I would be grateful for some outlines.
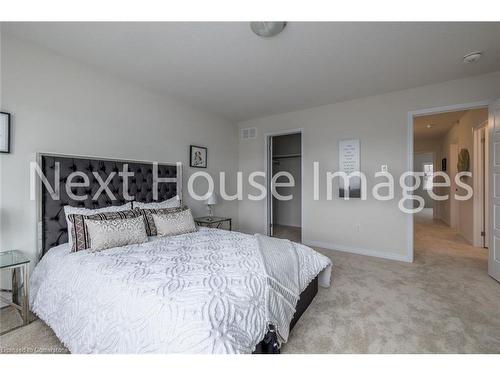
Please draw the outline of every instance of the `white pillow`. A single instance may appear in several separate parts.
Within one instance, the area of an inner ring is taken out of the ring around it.
[[[92,209],[77,207],[73,207],[68,205],[64,206],[64,211],[67,223],[68,235],[68,242],[71,249],[73,243],[71,233],[72,228],[73,224],[71,222],[68,218],[69,215],[74,214],[87,215],[91,215],[106,212],[114,212],[130,210],[132,209],[132,204],[133,203],[129,202],[121,206],[109,206],[97,209]]]
[[[158,236],[171,236],[183,234],[197,231],[197,229],[190,209],[184,209],[186,210],[179,211],[163,214],[152,214],[153,219],[156,227]]]
[[[135,218],[103,220],[86,220],[86,226],[89,234],[91,251],[96,251],[128,245],[146,242],[148,239],[143,218],[140,216]]]
[[[156,202],[146,203],[135,201],[133,203],[133,207],[134,209],[138,208],[143,209],[154,209],[173,208],[177,208],[181,206],[181,202],[179,197],[178,195],[174,197],[161,202]]]

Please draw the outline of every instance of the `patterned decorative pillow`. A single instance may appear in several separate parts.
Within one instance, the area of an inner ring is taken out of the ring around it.
[[[132,201],[127,203],[120,206],[109,206],[97,209],[90,209],[86,208],[69,206],[69,205],[64,206],[64,211],[67,223],[68,237],[68,242],[71,248],[73,246],[71,232],[72,234],[72,224],[69,219],[68,216],[72,214],[91,215],[98,214],[96,213],[111,212],[124,211],[132,209]]]
[[[134,209],[138,208],[145,209],[153,209],[174,208],[180,208],[181,204],[181,201],[178,195],[174,197],[161,202],[156,202],[146,203],[135,201],[133,203],[133,207]]]
[[[74,252],[90,248],[90,240],[86,224],[86,220],[109,220],[120,219],[135,218],[143,215],[139,210],[126,210],[128,211],[109,212],[105,212],[92,215],[74,214],[68,215],[68,219],[72,225],[72,230],[70,234],[72,238],[72,244],[71,251]]]
[[[195,223],[190,209],[185,209],[185,210],[167,213],[168,214],[152,214],[153,219],[159,236],[171,236],[183,234],[197,231]]]
[[[139,216],[140,217],[122,219],[106,220],[99,220],[87,219],[86,224],[90,241],[90,249],[93,251],[98,251],[111,248],[146,242],[148,238],[146,232],[143,218]]]
[[[151,209],[138,209],[143,216],[146,228],[147,236],[157,236],[157,231],[154,220],[152,214],[168,214],[174,212],[180,211],[184,208],[173,208]]]

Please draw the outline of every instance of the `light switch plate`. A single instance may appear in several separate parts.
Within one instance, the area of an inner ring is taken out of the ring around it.
[[[381,165],[381,172],[388,172],[388,166],[386,165]]]

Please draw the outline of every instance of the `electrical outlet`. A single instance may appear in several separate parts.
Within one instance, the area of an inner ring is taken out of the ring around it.
[[[381,172],[385,172],[384,173],[388,172],[388,166],[386,165],[381,165]]]

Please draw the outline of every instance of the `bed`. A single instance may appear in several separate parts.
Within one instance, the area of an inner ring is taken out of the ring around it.
[[[153,168],[151,163],[42,154],[39,158],[41,169],[49,182],[59,179],[61,186],[72,172],[78,170],[88,175],[91,186],[74,188],[73,194],[89,194],[88,200],[73,200],[62,187],[59,199],[55,199],[44,185],[40,185],[41,259],[32,274],[30,304],[32,311],[52,328],[58,337],[72,353],[279,353],[279,345],[287,339],[289,333],[318,291],[318,284],[329,286],[330,260],[305,246],[259,236],[202,227],[196,232],[166,237],[150,237],[146,243],[118,247],[98,252],[81,251],[71,252],[68,243],[67,225],[62,209],[66,205],[97,208],[126,203],[119,172],[125,163],[134,174],[127,189],[136,201],[149,202],[153,200],[152,174],[155,169],[163,180],[158,186],[158,201],[182,195],[182,167],[178,164],[160,164]],[[105,195],[94,202],[90,197],[101,185],[94,175],[96,171],[104,182],[111,172],[116,173],[108,185],[115,199],[111,200]],[[289,292],[285,286],[288,278],[295,280],[297,287],[296,300],[281,298]],[[297,301],[290,316],[290,301]],[[272,294],[273,287],[281,293]],[[60,165],[58,176],[56,162]]]

